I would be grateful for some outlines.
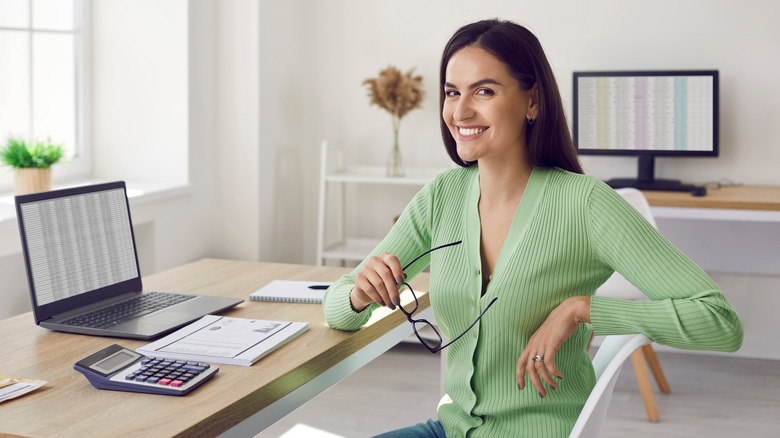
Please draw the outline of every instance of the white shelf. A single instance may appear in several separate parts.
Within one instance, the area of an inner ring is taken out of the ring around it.
[[[405,175],[400,177],[387,176],[385,168],[378,166],[350,166],[327,174],[324,181],[331,182],[336,182],[366,184],[401,185],[422,186],[446,169],[442,168],[411,168],[405,169]]]
[[[353,165],[345,160],[343,150],[338,148],[330,148],[326,141],[321,146],[320,179],[318,215],[317,264],[322,266],[328,260],[356,262],[362,261],[377,245],[381,238],[358,238],[349,236],[349,231],[345,227],[346,203],[358,201],[349,198],[345,186],[349,184],[364,184],[401,187],[422,187],[447,168],[443,167],[439,168],[406,168],[404,176],[398,177],[387,176],[385,167]],[[328,238],[325,231],[333,233],[334,226],[326,226],[326,219],[329,209],[339,213],[329,220],[336,221],[337,237]],[[333,193],[338,200],[334,201],[329,199],[329,193],[327,189],[329,185],[342,187]],[[340,242],[326,247],[326,242],[335,240]]]

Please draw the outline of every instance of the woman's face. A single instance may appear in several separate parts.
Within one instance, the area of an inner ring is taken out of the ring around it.
[[[485,50],[477,47],[466,47],[452,55],[446,67],[444,88],[445,96],[442,112],[442,116],[456,142],[458,154],[463,161],[472,161],[492,159],[505,160],[524,156],[526,119],[536,119],[538,107],[531,94],[537,91],[535,87],[528,91],[522,89],[519,83],[509,72],[504,63]]]

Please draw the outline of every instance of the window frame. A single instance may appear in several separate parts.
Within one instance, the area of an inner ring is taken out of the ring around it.
[[[52,174],[54,185],[87,179],[92,173],[91,116],[91,92],[90,88],[91,58],[90,42],[91,28],[91,0],[73,0],[74,28],[72,32],[45,30],[34,30],[32,22],[33,0],[29,0],[30,21],[26,27],[0,26],[0,30],[22,32],[27,34],[29,59],[29,75],[31,87],[34,73],[32,69],[33,57],[33,48],[32,41],[35,33],[72,33],[74,37],[74,88],[75,140],[73,157],[57,163]],[[3,165],[0,169],[0,193],[13,191],[14,170]],[[28,97],[31,113],[33,110],[33,98],[31,92]],[[5,144],[4,138],[0,144]]]

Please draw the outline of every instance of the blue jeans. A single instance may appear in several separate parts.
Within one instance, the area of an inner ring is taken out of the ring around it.
[[[429,419],[426,423],[419,423],[416,425],[383,433],[374,437],[375,438],[446,438],[445,432],[439,420],[433,420]]]

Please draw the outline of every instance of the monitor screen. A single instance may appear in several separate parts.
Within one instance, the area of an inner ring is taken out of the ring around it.
[[[573,138],[580,154],[603,155],[632,155],[640,157],[640,166],[638,180],[653,180],[653,156],[718,156],[718,71],[703,71],[624,71],[602,72],[574,72],[573,94]],[[642,166],[650,166],[650,175]]]

